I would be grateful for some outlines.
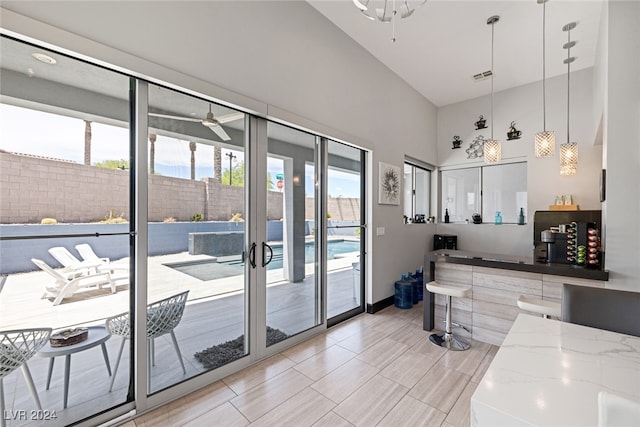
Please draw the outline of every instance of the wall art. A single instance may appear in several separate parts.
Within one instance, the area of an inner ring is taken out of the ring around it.
[[[383,162],[379,162],[379,176],[378,203],[383,204],[400,205],[401,183],[401,171],[400,167],[388,164]]]
[[[485,140],[483,135],[478,135],[472,142],[466,150],[465,150],[468,155],[468,159],[475,159],[483,157],[483,148]]]

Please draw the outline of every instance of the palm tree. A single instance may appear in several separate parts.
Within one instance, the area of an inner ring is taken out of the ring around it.
[[[150,174],[155,174],[155,146],[156,138],[157,138],[156,134],[151,133],[149,134],[150,148],[149,160],[150,166]]]
[[[85,124],[84,147],[84,165],[91,165],[91,144],[92,136],[91,125],[92,121],[84,120]]]
[[[192,141],[189,142],[189,146],[191,153],[191,180],[195,180],[195,160],[196,142]]]
[[[221,151],[221,147],[215,145],[214,150],[214,178],[218,180],[219,181],[221,181],[222,177],[222,168],[221,161],[222,163],[221,155],[222,157]]]

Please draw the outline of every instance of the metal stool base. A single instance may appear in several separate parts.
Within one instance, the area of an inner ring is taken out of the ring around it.
[[[440,334],[434,334],[430,335],[429,340],[434,344],[447,349],[455,351],[462,351],[466,350],[471,347],[469,343],[457,337],[450,333],[444,332]]]

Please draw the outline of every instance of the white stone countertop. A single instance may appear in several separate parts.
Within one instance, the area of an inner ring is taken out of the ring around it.
[[[636,402],[640,402],[640,338],[524,314],[520,314],[511,329],[471,399],[471,426],[598,426],[598,392],[605,391]]]

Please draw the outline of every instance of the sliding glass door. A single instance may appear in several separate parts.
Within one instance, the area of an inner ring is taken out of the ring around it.
[[[317,237],[318,223],[315,217],[316,207],[316,153],[317,139],[314,135],[268,121],[267,125],[266,222],[266,240],[259,249],[263,258],[259,260],[266,268],[266,343],[267,347],[322,323],[320,291],[318,241]]]
[[[131,147],[129,129],[130,77],[28,44],[2,37],[0,41],[1,62],[0,103],[0,350],[4,410],[0,415],[9,427],[30,424],[67,425],[132,400],[133,396],[126,387],[117,393],[109,392],[113,363],[120,345],[104,322],[117,315],[128,316],[134,284],[130,272],[134,254],[132,236],[136,231],[131,221]],[[14,370],[5,370],[8,360],[20,361]],[[129,384],[128,372],[120,372],[122,383]],[[130,359],[129,346],[122,351],[122,359]],[[38,335],[33,329],[46,331]]]
[[[364,311],[364,298],[365,244],[366,228],[364,211],[365,205],[364,171],[365,155],[363,150],[327,139],[326,198],[327,240],[325,253],[327,270],[327,314],[329,326]]]
[[[29,373],[12,372],[2,377],[6,419],[41,407],[56,414],[50,425],[68,425],[93,416],[101,422],[135,408],[146,410],[236,371],[321,331],[326,325],[363,311],[364,297],[364,155],[360,150],[218,104],[207,97],[189,95],[2,36],[1,42],[0,155],[0,332],[21,331],[10,340],[25,344],[27,329],[41,329],[45,333],[28,361]],[[8,425],[21,426],[33,420],[10,418]]]

